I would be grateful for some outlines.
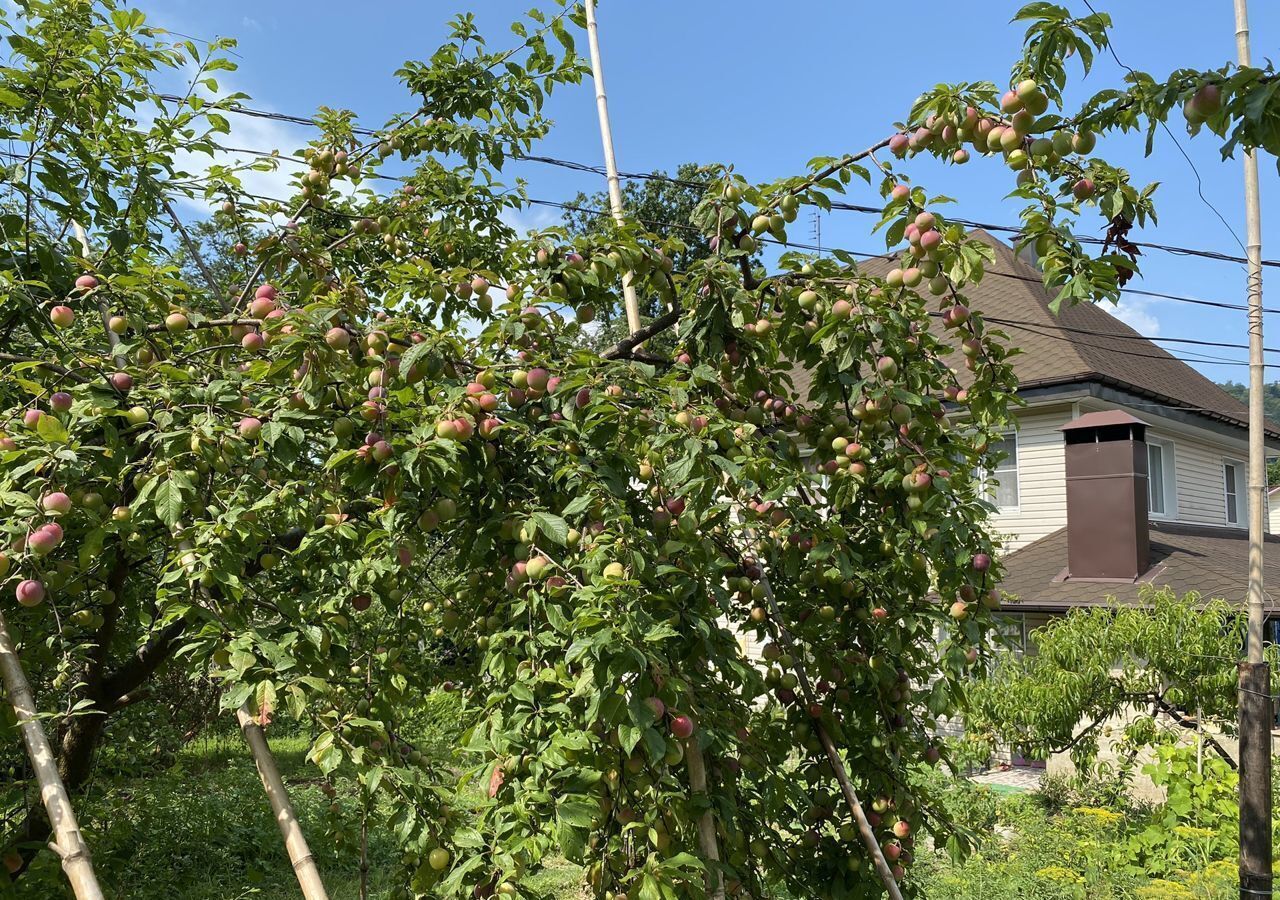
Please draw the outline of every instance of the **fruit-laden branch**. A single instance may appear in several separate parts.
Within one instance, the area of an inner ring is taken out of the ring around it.
[[[268,257],[264,254],[259,260],[245,282],[240,292],[236,307],[241,307],[245,305],[265,267]],[[289,218],[284,226],[277,229],[278,233],[287,230],[310,205],[310,200],[304,200]]]
[[[886,138],[863,150],[846,156],[802,180],[799,184],[778,192],[776,196],[757,210],[756,216],[773,211],[785,196],[795,196],[843,169],[871,156],[875,151],[888,147],[892,138]],[[748,222],[739,233],[739,237],[751,230]]]
[[[12,353],[0,353],[0,362],[17,363],[35,363],[39,367],[82,384],[88,383],[89,379],[57,363]]]
[[[183,328],[192,329],[203,329],[238,325],[259,327],[264,323],[262,319],[243,317],[228,317],[226,318],[201,320],[187,323]],[[164,322],[147,325],[139,330],[145,333],[158,333],[171,330]]]
[[[870,855],[875,869],[891,900],[903,900],[894,872],[890,869],[870,823],[851,783],[844,762],[820,718],[815,718],[813,725],[838,782],[847,805],[857,824],[859,832]],[[764,567],[760,566],[759,584],[762,588],[781,641],[788,652],[793,652],[793,643],[783,618]],[[806,703],[811,707],[817,702],[802,662],[803,656],[794,654],[797,662],[795,669],[797,679]],[[748,537],[755,539],[748,531]]]

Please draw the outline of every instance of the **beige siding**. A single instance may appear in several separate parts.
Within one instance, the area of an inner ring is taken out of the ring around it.
[[[1062,435],[1058,429],[1072,418],[1069,406],[1050,412],[1027,411],[1018,421],[1018,456],[1019,504],[1016,511],[1001,511],[992,517],[992,531],[1006,538],[1006,549],[1013,550],[1066,526],[1065,456]]]
[[[1223,460],[1229,451],[1198,440],[1174,436],[1175,462],[1177,477],[1177,521],[1196,524],[1226,525],[1226,506],[1223,475]]]
[[[1227,526],[1223,471],[1223,459],[1245,460],[1243,434],[1236,440],[1165,419],[1149,407],[1129,409],[1112,404],[1085,401],[1077,411],[1068,406],[1028,409],[1018,417],[1018,451],[1019,503],[1017,509],[998,511],[991,519],[991,530],[1004,540],[1006,550],[1015,550],[1067,525],[1064,445],[1060,428],[1080,413],[1107,408],[1123,408],[1150,424],[1149,435],[1173,446],[1174,504],[1164,517],[1152,517],[1193,524]],[[1280,503],[1271,503],[1274,510],[1270,532],[1280,534]],[[1245,522],[1247,497],[1241,495],[1241,523]]]

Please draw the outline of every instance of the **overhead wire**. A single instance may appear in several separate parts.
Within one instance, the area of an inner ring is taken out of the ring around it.
[[[1030,331],[1033,327],[1050,328],[1058,331],[1098,337],[1231,349],[1249,349],[1244,344],[1180,337],[1145,335],[1139,333],[1101,332],[1057,324],[1047,324],[985,316],[989,322]],[[1124,287],[1121,292],[1167,300],[1192,303],[1226,309],[1247,309],[1243,304],[1234,304]],[[574,204],[527,197],[522,202],[603,217],[610,215],[606,211]],[[1172,358],[1184,362],[1201,362],[1222,365],[1245,365],[1249,363],[1201,354],[1204,360],[1187,360],[1177,356],[1163,357],[1129,353],[1140,358],[1163,359]],[[219,145],[219,149],[229,152],[243,153],[270,159],[282,159],[305,163],[301,157],[278,153],[267,153],[246,148],[226,147]],[[675,223],[640,218],[641,223],[650,226],[698,232],[697,227],[683,223]],[[1043,286],[1041,279],[988,269],[985,275],[1016,280]],[[820,250],[817,246],[799,242],[760,238],[766,243],[814,252]],[[889,259],[887,254],[839,248],[825,248],[868,259]],[[249,193],[252,198],[265,202],[284,203],[284,199]],[[386,180],[404,182],[405,178],[377,173],[367,173]],[[356,219],[363,217],[330,209],[335,215]],[[0,151],[0,155],[26,159],[21,156]],[[1265,352],[1280,353],[1280,348],[1264,348]],[[1100,346],[1076,341],[1082,345],[1106,349]],[[1265,312],[1280,313],[1278,309],[1269,309]],[[1047,336],[1069,339],[1043,332]],[[1280,367],[1276,364],[1266,364],[1274,368]]]
[[[1230,234],[1242,251],[1247,252],[1245,245],[1235,230],[1211,201],[1205,196],[1203,181],[1196,165],[1165,121],[1161,119],[1158,123],[1162,129],[1169,137],[1177,148],[1194,175],[1200,200],[1211,210]],[[1131,75],[1137,75],[1136,71],[1120,59],[1112,41],[1107,37],[1107,48],[1114,61]],[[1097,12],[1089,0],[1083,0],[1086,7],[1097,17]],[[1246,262],[1245,258],[1238,261]]]
[[[1156,242],[1130,241],[1133,246],[1184,256],[1188,256],[1238,264],[1247,264],[1247,258],[1212,250],[1185,247]],[[216,111],[285,122],[312,127],[321,127],[321,122],[311,117],[277,112],[240,105],[223,107]],[[526,154],[510,158],[514,162],[532,162],[600,176],[606,175],[602,166],[542,155]],[[658,181],[692,189],[705,189],[711,182],[682,179],[659,172],[642,173],[619,171],[619,177],[627,180]],[[1024,230],[1017,226],[983,222],[955,216],[949,220],[966,226],[1004,233],[1018,234]],[[870,214],[883,214],[880,208],[833,200],[829,202],[832,209]],[[1087,236],[1073,235],[1074,239],[1090,245],[1106,245],[1106,239]],[[385,132],[352,126],[353,133],[373,137]],[[170,94],[158,94],[159,98],[167,102],[181,102],[183,98]],[[1262,264],[1268,267],[1280,268],[1280,260],[1263,259]],[[1226,225],[1226,221],[1201,193],[1201,198]],[[239,151],[269,157],[273,154],[246,149]],[[1199,181],[1199,173],[1188,158],[1189,162]]]

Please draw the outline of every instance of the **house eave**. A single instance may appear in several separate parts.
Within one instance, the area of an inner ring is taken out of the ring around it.
[[[1184,424],[1203,428],[1238,440],[1247,435],[1247,426],[1230,415],[1209,410],[1192,409],[1176,399],[1155,392],[1143,390],[1125,382],[1097,373],[1085,373],[1064,378],[1032,380],[1019,383],[1018,396],[1026,400],[1075,399],[1089,397],[1122,405],[1140,405],[1142,401],[1156,401],[1163,407],[1158,414]],[[1280,430],[1268,427],[1265,432],[1267,448],[1280,451]]]

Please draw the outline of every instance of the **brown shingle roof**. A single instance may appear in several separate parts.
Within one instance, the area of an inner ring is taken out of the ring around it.
[[[1006,610],[1057,611],[1076,607],[1103,605],[1111,596],[1121,603],[1138,603],[1141,585],[1169,586],[1180,594],[1195,590],[1206,599],[1218,598],[1242,603],[1247,591],[1248,553],[1247,533],[1240,529],[1151,522],[1150,535],[1151,565],[1146,574],[1135,583],[1059,579],[1067,565],[1067,528],[1063,528],[1003,557],[1005,576],[999,587],[1006,596]],[[1274,584],[1280,583],[1280,536],[1267,535],[1266,545],[1277,548],[1264,553],[1264,582]],[[1280,601],[1269,601],[1266,608],[1271,612],[1280,611]]]
[[[1010,343],[1023,351],[1010,359],[1021,389],[1093,382],[1099,382],[1243,427],[1247,426],[1247,407],[1220,387],[1107,312],[1102,304],[1085,303],[1063,307],[1057,316],[1050,309],[1051,296],[1043,285],[1041,273],[1018,257],[1008,245],[979,229],[969,234],[994,248],[996,258],[981,282],[964,290],[970,307],[982,313],[989,325],[1008,333]],[[859,267],[870,274],[882,275],[897,264],[895,256],[864,261]],[[809,379],[797,372],[796,386],[800,397],[807,396]],[[957,352],[947,362],[966,379],[962,356]],[[1280,439],[1280,426],[1268,422],[1268,436]],[[942,328],[935,318],[933,328]]]

